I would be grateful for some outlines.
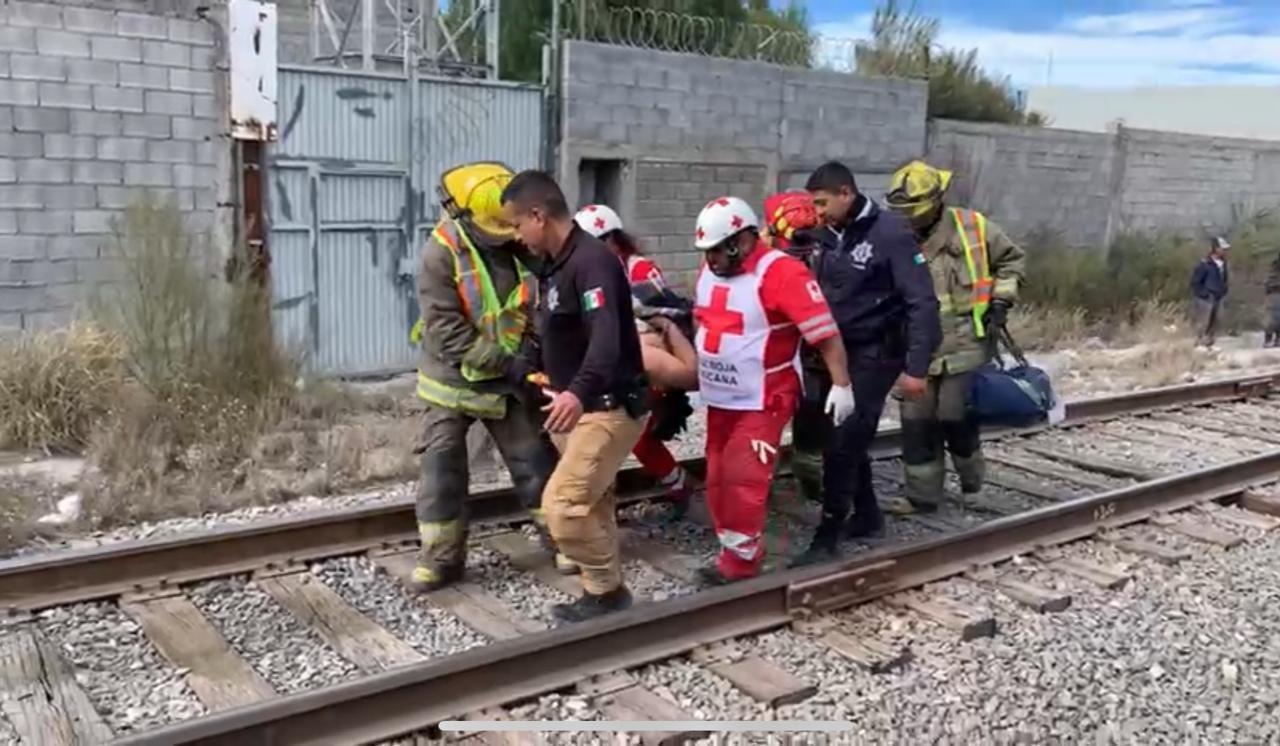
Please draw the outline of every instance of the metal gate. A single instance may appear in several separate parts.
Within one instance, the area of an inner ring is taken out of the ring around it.
[[[409,370],[417,360],[408,336],[418,314],[415,284],[419,248],[438,215],[435,186],[443,169],[468,160],[501,160],[516,170],[538,166],[542,150],[542,92],[538,88],[483,81],[416,79],[384,74],[281,67],[278,82],[279,141],[272,148],[269,165],[272,270],[275,325],[279,338],[303,356],[310,372],[332,375],[371,375]]]

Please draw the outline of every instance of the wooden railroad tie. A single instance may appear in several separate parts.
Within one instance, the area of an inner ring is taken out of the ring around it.
[[[186,679],[193,692],[210,711],[219,711],[254,704],[276,696],[275,691],[229,644],[193,603],[181,594],[144,600],[122,600],[119,607],[135,620],[165,658],[178,667],[187,670]]]
[[[486,731],[474,733],[449,733],[444,740],[468,746],[537,746],[539,742],[537,734],[530,732],[497,732]],[[491,707],[465,714],[461,720],[487,722],[503,722],[513,720],[505,709],[498,707]]]
[[[1280,520],[1268,515],[1253,512],[1246,509],[1240,510],[1224,507],[1215,506],[1211,508],[1203,505],[1198,507],[1198,512],[1224,522],[1232,524],[1241,528],[1259,530],[1266,532],[1273,530],[1280,525]]]
[[[901,594],[886,597],[882,600],[892,607],[913,611],[938,624],[959,633],[962,641],[994,636],[997,627],[994,616],[977,610],[945,597],[935,597],[929,600],[922,600],[911,594]]]
[[[351,605],[322,581],[306,570],[295,573],[262,578],[257,581],[260,587],[320,637],[332,648],[364,673],[377,673],[395,666],[424,660],[424,656]]]
[[[1162,472],[1134,465],[1121,461],[1104,458],[1100,456],[1057,450],[1027,443],[1018,445],[1018,447],[1036,455],[1108,476],[1145,481],[1159,478],[1166,475]]]
[[[47,746],[69,746],[110,742],[114,736],[76,680],[72,667],[51,644],[30,627],[21,626],[6,631],[0,638],[0,696],[5,702],[5,714],[22,742]]]
[[[874,637],[854,636],[841,629],[841,625],[834,617],[824,614],[818,614],[792,623],[792,629],[799,634],[804,635],[825,646],[873,674],[885,673],[903,667],[914,658],[909,646],[886,643]]]
[[[778,707],[803,701],[817,692],[817,687],[801,680],[776,665],[757,656],[744,654],[734,643],[715,643],[690,652],[690,659],[730,682],[750,697],[771,707]]]
[[[522,617],[502,601],[475,582],[465,580],[422,595],[428,603],[455,616],[472,629],[493,640],[514,639],[533,632],[541,631],[546,628],[537,622]],[[377,554],[372,558],[375,564],[408,587],[416,561],[416,553]]]
[[[1166,565],[1177,565],[1182,561],[1191,557],[1190,551],[1175,549],[1155,543],[1137,539],[1128,539],[1105,535],[1097,535],[1097,539],[1114,546],[1122,551],[1146,557]]]
[[[1081,559],[1064,557],[1056,558],[1036,558],[1050,569],[1075,576],[1109,590],[1118,590],[1124,587],[1132,578],[1131,574],[1111,567]]]
[[[1195,540],[1229,549],[1234,548],[1244,543],[1244,538],[1206,523],[1195,523],[1183,517],[1174,517],[1166,515],[1156,515],[1149,519],[1152,524]]]
[[[1000,453],[984,454],[984,458],[989,462],[1037,475],[1048,476],[1094,490],[1108,490],[1114,488],[1111,483],[1089,472],[1079,471],[1059,467],[1049,463],[1039,463],[1027,460],[1013,455]]]
[[[1270,516],[1280,516],[1280,496],[1273,494],[1267,494],[1254,490],[1248,490],[1243,493],[1240,503],[1245,509],[1259,514]]]
[[[966,573],[965,577],[972,581],[997,590],[1016,602],[1040,613],[1060,612],[1068,608],[1072,602],[1072,595],[1044,588],[1027,582],[1000,576],[992,569],[981,569]]]
[[[593,700],[602,711],[612,719],[626,721],[691,721],[695,719],[685,710],[640,684],[635,677],[623,670],[592,678],[576,686],[578,693]],[[710,735],[708,731],[680,731],[676,732],[657,732],[640,734],[642,743],[646,746],[670,746]]]

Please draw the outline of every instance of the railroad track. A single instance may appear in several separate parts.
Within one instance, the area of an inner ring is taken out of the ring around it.
[[[735,645],[733,640],[790,624],[830,650],[876,671],[904,661],[902,649],[844,633],[832,611],[879,598],[970,636],[994,632],[995,621],[943,600],[904,592],[956,574],[1046,613],[1069,603],[1060,592],[1018,579],[1002,561],[1028,553],[1055,572],[1103,584],[1121,584],[1125,573],[1058,554],[1051,547],[1098,535],[1123,552],[1161,562],[1178,560],[1163,543],[1116,532],[1137,521],[1197,541],[1232,546],[1245,531],[1269,529],[1280,503],[1249,488],[1280,476],[1280,401],[1269,395],[1280,383],[1278,374],[1072,403],[1061,426],[988,434],[990,489],[964,505],[957,499],[935,515],[894,517],[884,537],[828,566],[776,572],[732,587],[697,591],[692,572],[715,552],[714,537],[696,519],[677,530],[659,525],[645,500],[653,488],[634,472],[620,475],[620,493],[633,503],[626,520],[625,572],[640,601],[633,610],[595,622],[552,630],[546,606],[578,592],[576,579],[557,575],[522,530],[509,524],[511,495],[501,490],[474,496],[472,513],[495,522],[474,538],[469,582],[418,599],[398,586],[413,566],[412,506],[404,504],[363,508],[182,537],[25,558],[0,564],[0,603],[10,614],[0,642],[0,701],[9,735],[34,743],[96,743],[120,736],[125,743],[369,743],[430,728],[442,720],[477,712],[501,719],[504,706],[571,686],[618,719],[687,720],[689,716],[628,672],[647,663],[684,655],[755,700],[775,706],[805,698],[816,686]],[[813,509],[782,493],[769,535],[777,558],[795,552],[811,530]],[[897,492],[896,431],[877,442],[876,477],[883,495]],[[164,705],[140,716],[111,693],[118,688],[149,687]],[[83,645],[86,623],[118,632],[102,662],[100,645]],[[1208,508],[1219,501],[1242,501],[1248,512]]]

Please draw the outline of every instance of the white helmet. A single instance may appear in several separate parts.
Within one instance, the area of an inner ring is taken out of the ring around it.
[[[752,208],[742,199],[730,196],[713,200],[704,207],[697,219],[695,235],[695,245],[698,250],[704,251],[713,248],[732,236],[748,228],[759,229],[759,222]]]
[[[597,238],[615,230],[621,230],[623,226],[620,218],[614,210],[607,206],[594,204],[583,207],[575,216],[575,221],[580,228]]]

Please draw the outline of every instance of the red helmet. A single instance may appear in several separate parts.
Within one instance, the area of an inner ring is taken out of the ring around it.
[[[792,191],[777,193],[766,198],[764,204],[765,220],[771,235],[774,248],[785,250],[792,248],[792,240],[796,231],[815,229],[818,224],[818,217],[812,196],[806,191]]]

